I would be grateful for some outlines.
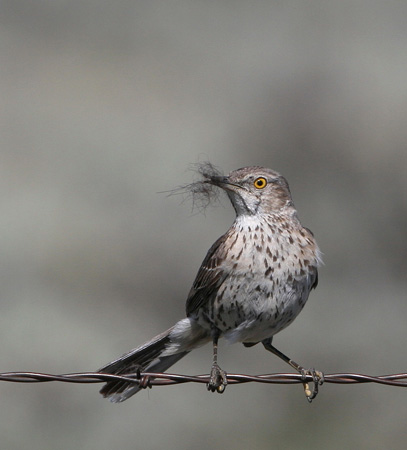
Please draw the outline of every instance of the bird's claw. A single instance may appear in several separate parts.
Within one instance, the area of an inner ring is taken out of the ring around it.
[[[302,376],[303,380],[304,392],[307,398],[308,402],[312,403],[312,401],[317,395],[319,390],[319,386],[323,384],[324,380],[324,375],[322,371],[317,371],[313,368],[307,370],[301,367],[300,372]],[[312,391],[308,382],[306,381],[307,375],[312,377],[313,386]]]
[[[227,375],[225,371],[220,368],[217,364],[213,364],[211,370],[209,383],[208,381],[207,385],[207,389],[212,392],[215,392],[222,393],[225,391],[227,384]]]

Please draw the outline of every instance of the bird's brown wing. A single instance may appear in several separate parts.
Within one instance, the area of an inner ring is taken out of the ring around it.
[[[223,282],[229,275],[229,271],[225,270],[225,266],[221,267],[226,255],[225,242],[229,237],[230,232],[228,232],[216,241],[209,250],[199,270],[188,296],[186,304],[186,313],[188,317],[195,313],[206,304],[214,300],[219,289]]]
[[[314,273],[314,278],[312,282],[311,289],[316,289],[316,288],[318,284],[318,270],[315,266]]]

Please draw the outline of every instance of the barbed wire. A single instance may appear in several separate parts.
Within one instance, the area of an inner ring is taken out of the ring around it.
[[[143,388],[157,386],[172,385],[186,383],[198,383],[207,384],[211,376],[207,374],[194,376],[165,373],[153,373],[145,372],[122,375],[117,375],[95,372],[70,373],[57,375],[51,374],[31,372],[6,372],[0,374],[0,381],[4,381],[22,383],[39,383],[55,381],[59,382],[76,383],[101,383],[111,381],[122,381],[139,384]],[[390,375],[374,376],[352,373],[334,373],[330,374],[324,374],[324,383],[347,384],[374,383],[400,387],[407,387],[407,373],[394,374]],[[270,374],[256,375],[234,374],[227,374],[228,385],[248,383],[252,382],[278,384],[294,384],[314,381],[312,375],[303,375],[296,373],[272,373]]]

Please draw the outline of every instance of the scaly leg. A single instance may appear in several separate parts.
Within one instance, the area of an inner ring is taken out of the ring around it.
[[[314,387],[311,391],[309,384],[305,381],[303,382],[304,390],[306,396],[308,401],[311,402],[315,398],[318,393],[319,386],[323,384],[324,380],[324,376],[323,372],[314,370],[313,368],[307,370],[288,357],[273,346],[271,339],[267,339],[262,342],[266,350],[267,350],[274,354],[287,363],[304,377],[304,381],[307,375],[312,375]]]
[[[210,379],[209,383],[207,385],[208,391],[222,393],[225,391],[227,384],[227,375],[225,371],[220,368],[217,362],[218,338],[220,337],[216,334],[213,339],[213,362],[211,370]]]

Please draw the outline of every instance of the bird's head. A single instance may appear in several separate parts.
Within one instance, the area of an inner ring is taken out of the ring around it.
[[[228,176],[212,175],[207,177],[206,182],[224,189],[227,193],[235,209],[237,215],[245,215],[268,214],[276,213],[287,207],[293,207],[291,195],[288,184],[285,178],[273,170],[262,167],[255,166],[238,169],[233,171]]]

